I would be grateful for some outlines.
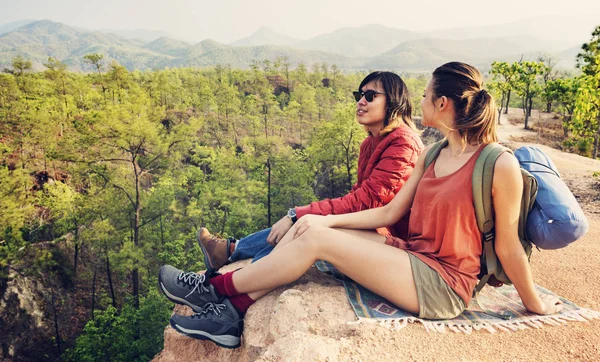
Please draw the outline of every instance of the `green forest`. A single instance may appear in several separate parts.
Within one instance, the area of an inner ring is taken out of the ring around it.
[[[106,63],[101,53],[89,53],[82,58],[96,71],[86,74],[69,71],[66,64],[49,57],[42,72],[32,72],[32,61],[17,55],[0,76],[0,296],[3,302],[0,311],[2,357],[20,360],[115,361],[148,361],[163,348],[163,336],[173,305],[157,292],[157,270],[166,263],[188,270],[204,270],[201,251],[194,238],[200,225],[224,236],[240,237],[272,225],[291,207],[347,194],[355,180],[359,146],[368,133],[354,121],[355,102],[351,93],[368,72],[346,73],[335,65],[320,63],[292,68],[285,57],[254,62],[248,71],[221,65],[209,68],[179,68],[150,71],[130,71],[118,63]],[[532,108],[554,113],[560,122],[560,148],[595,158],[598,154],[600,130],[600,26],[578,56],[578,71],[569,74],[555,69],[551,56],[532,61],[492,63],[486,84],[496,97],[500,115],[510,106],[523,108],[526,129]],[[401,74],[410,90],[417,120],[420,100],[429,75]]]

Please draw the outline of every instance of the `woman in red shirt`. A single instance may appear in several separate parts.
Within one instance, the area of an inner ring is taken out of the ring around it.
[[[390,202],[409,177],[424,146],[419,136],[411,117],[412,109],[407,87],[401,78],[395,72],[377,71],[369,74],[362,81],[355,95],[357,103],[356,108],[356,121],[365,127],[368,135],[361,145],[357,170],[357,181],[348,194],[337,198],[312,202],[308,205],[293,208],[270,228],[262,230],[246,236],[237,241],[221,239],[211,235],[206,228],[201,228],[198,234],[198,239],[203,252],[206,267],[219,269],[226,263],[252,258],[254,262],[269,254],[297,220],[308,214],[323,215],[349,213],[382,206]],[[408,226],[408,218],[404,218],[395,225],[377,230],[380,234],[406,237]]]
[[[239,345],[244,313],[251,304],[274,288],[296,280],[317,260],[326,260],[349,277],[403,309],[425,318],[450,318],[462,313],[469,301],[477,280],[481,250],[481,236],[477,227],[472,200],[471,179],[475,159],[485,145],[496,141],[497,115],[493,98],[482,88],[483,78],[478,70],[464,63],[452,62],[437,68],[428,84],[421,102],[424,125],[438,128],[448,140],[449,144],[428,168],[424,170],[424,157],[420,157],[410,178],[390,203],[385,206],[354,213],[328,216],[306,215],[297,222],[272,253],[257,262],[239,270],[222,275],[204,274],[193,279],[205,303],[200,313],[190,317],[174,315],[170,324],[177,330],[194,338],[211,340],[219,345],[232,348]],[[536,293],[529,264],[519,240],[517,231],[522,184],[518,163],[512,155],[505,153],[496,162],[492,191],[495,213],[496,237],[496,253],[527,309],[537,314],[552,314],[561,310],[560,300],[553,297],[541,297]],[[412,208],[408,239],[386,237],[369,230],[396,223]],[[177,278],[189,280],[191,274],[182,272]]]

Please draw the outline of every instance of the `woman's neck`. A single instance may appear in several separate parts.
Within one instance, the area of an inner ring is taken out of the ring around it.
[[[382,129],[382,124],[378,124],[376,125],[368,126],[369,131],[372,136],[377,137],[379,136],[380,132]]]
[[[446,136],[448,143],[448,148],[452,156],[457,156],[464,153],[475,152],[479,148],[480,144],[464,144],[461,138],[457,132],[449,132]]]

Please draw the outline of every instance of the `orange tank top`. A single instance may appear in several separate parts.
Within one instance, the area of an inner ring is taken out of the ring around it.
[[[419,183],[412,206],[409,224],[409,238],[404,247],[400,247],[413,254],[436,271],[464,301],[468,305],[477,282],[477,278],[480,268],[480,256],[482,252],[480,232],[478,228],[473,204],[472,189],[472,175],[477,157],[482,152],[482,145],[463,166],[453,173],[442,177],[436,177],[434,169],[435,161],[430,165],[424,173]]]

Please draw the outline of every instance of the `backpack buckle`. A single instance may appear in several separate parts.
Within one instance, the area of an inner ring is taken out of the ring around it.
[[[483,237],[485,242],[489,242],[493,241],[494,237],[494,235],[493,231],[489,231],[491,232],[483,233]]]

